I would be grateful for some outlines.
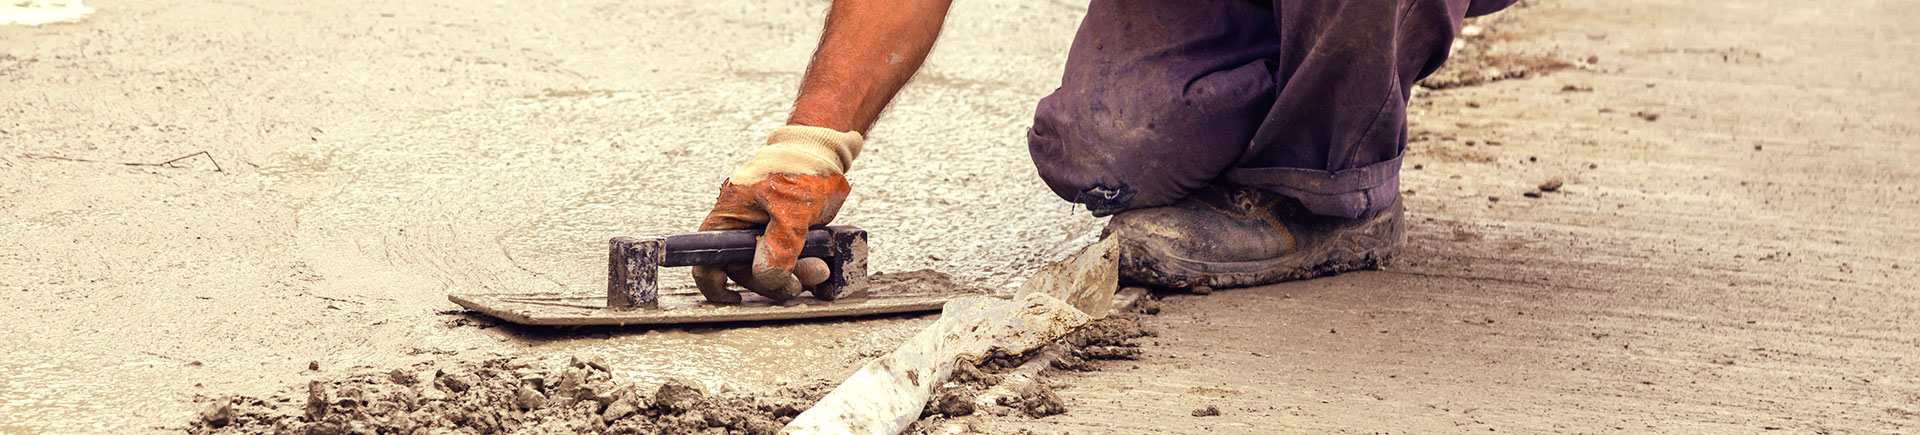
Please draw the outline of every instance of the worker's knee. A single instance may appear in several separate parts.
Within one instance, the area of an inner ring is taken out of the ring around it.
[[[1085,205],[1098,216],[1127,209],[1168,205],[1224,173],[1241,157],[1272,103],[1274,91],[1269,60],[1257,62],[1192,78],[1158,77],[1104,75],[1073,80],[1040,102],[1033,127],[1029,130],[1029,148],[1043,181],[1061,198]]]

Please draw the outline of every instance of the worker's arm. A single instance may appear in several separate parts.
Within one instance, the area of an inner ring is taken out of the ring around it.
[[[933,46],[952,0],[835,0],[831,6],[821,40],[803,81],[789,124],[830,128],[839,131],[867,132],[893,97],[920,67]]]
[[[843,175],[860,152],[863,135],[898,91],[918,69],[936,39],[951,0],[837,0],[831,5],[821,40],[805,76],[788,125],[774,130],[752,160],[734,171],[723,184],[715,206],[698,228],[703,231],[764,227],[752,264],[693,267],[693,276],[703,295],[712,302],[737,303],[741,297],[725,286],[729,279],[752,291],[776,300],[790,299],[828,276],[825,263],[817,259],[798,260],[809,227],[831,222],[851,190]]]

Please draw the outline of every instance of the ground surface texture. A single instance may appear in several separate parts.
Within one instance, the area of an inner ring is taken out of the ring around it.
[[[500,326],[456,312],[443,296],[454,291],[595,291],[603,285],[606,237],[690,230],[725,172],[781,121],[816,36],[824,2],[261,2],[181,4],[100,0],[86,22],[0,29],[0,296],[0,432],[184,431],[203,408],[197,397],[303,397],[310,383],[418,367],[477,367],[506,356],[534,367],[565,367],[574,354],[604,355],[608,376],[646,392],[673,378],[718,391],[759,391],[839,379],[929,322],[926,316],[767,324],[748,329],[694,328],[549,330]],[[1920,1],[1849,2],[1620,0],[1605,2],[1536,1],[1483,21],[1469,56],[1416,99],[1405,177],[1410,249],[1388,270],[1285,285],[1167,298],[1137,359],[1049,378],[1067,412],[1042,418],[981,418],[969,423],[988,433],[1114,433],[1431,432],[1902,433],[1920,430],[1920,288],[1920,156],[1915,132]],[[1100,224],[1051,197],[1027,163],[1023,135],[1035,100],[1053,89],[1081,8],[1077,3],[959,2],[928,67],[894,106],[851,175],[856,191],[840,221],[872,232],[877,271],[942,270],[972,284],[1005,290],[1039,266],[1085,244]]]
[[[1484,21],[1491,56],[1551,57],[1574,66],[1551,74],[1428,92],[1417,105],[1405,178],[1411,249],[1389,269],[1306,282],[1167,298],[1139,361],[1110,362],[1104,371],[1062,374],[1053,381],[1069,412],[1041,419],[988,419],[973,426],[987,433],[1767,433],[1907,433],[1920,431],[1920,248],[1920,146],[1914,141],[1920,105],[1909,85],[1920,62],[1917,2],[1705,2],[1635,1],[1537,2]]]

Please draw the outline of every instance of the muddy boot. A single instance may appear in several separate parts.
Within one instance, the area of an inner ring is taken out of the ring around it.
[[[1216,182],[1170,206],[1123,211],[1111,220],[1102,236],[1118,238],[1121,281],[1170,288],[1221,287],[1247,287],[1335,274],[1350,270],[1378,268],[1404,243],[1403,209],[1398,199],[1386,209],[1352,219],[1313,215],[1296,201],[1264,190]]]

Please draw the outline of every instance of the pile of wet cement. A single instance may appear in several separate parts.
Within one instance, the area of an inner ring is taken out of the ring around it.
[[[1095,321],[1062,338],[1055,343],[1061,353],[1031,352],[1025,355],[999,355],[975,365],[962,365],[956,368],[952,377],[936,391],[918,421],[903,432],[913,434],[938,433],[946,420],[978,415],[991,415],[997,417],[1021,415],[1031,418],[1041,418],[1066,412],[1066,406],[1044,379],[1047,370],[1041,371],[1042,380],[1017,384],[1007,395],[995,398],[992,404],[983,409],[976,404],[978,397],[1004,382],[1006,375],[1036,358],[1055,358],[1046,364],[1048,370],[1095,371],[1101,367],[1093,361],[1138,359],[1141,355],[1140,345],[1135,339],[1154,336],[1158,333],[1140,324],[1141,315],[1158,314],[1158,302],[1144,298],[1132,312],[1114,314]]]
[[[410,369],[352,374],[332,381],[310,381],[305,398],[278,396],[265,399],[242,397],[211,399],[189,432],[227,434],[428,434],[511,433],[554,434],[600,433],[617,434],[773,434],[832,389],[828,384],[792,387],[766,394],[710,394],[687,382],[672,379],[651,392],[613,377],[607,365],[599,359],[573,360],[557,367],[544,367],[532,360],[500,358],[446,369],[433,369],[424,365]]]
[[[386,372],[364,371],[332,380],[311,380],[303,398],[288,393],[266,398],[241,397],[203,398],[204,410],[188,431],[198,434],[436,434],[497,433],[568,434],[583,433],[642,434],[773,434],[832,389],[828,383],[783,388],[768,394],[708,393],[693,384],[673,379],[650,392],[612,376],[609,366],[598,357],[545,366],[533,359],[499,358],[436,369],[431,362]],[[998,416],[1022,415],[1037,418],[1066,412],[1066,406],[1045,382],[1027,382],[985,409],[975,409],[976,397],[1003,382],[1003,376],[1033,359],[1039,351],[1023,355],[999,355],[975,365],[961,365],[950,380],[936,392],[920,419],[906,433],[925,433],[946,420],[982,413]],[[1100,369],[1093,361],[1138,359],[1141,351],[1134,339],[1157,335],[1139,323],[1140,315],[1157,313],[1157,302],[1146,298],[1134,310],[1095,321],[1055,342],[1062,351],[1047,363],[1050,370],[1091,371]]]

